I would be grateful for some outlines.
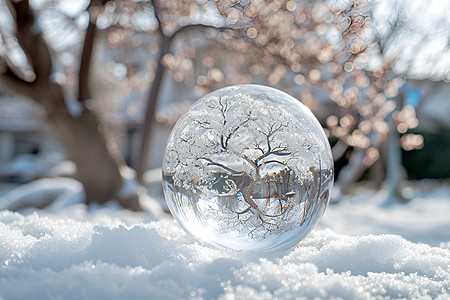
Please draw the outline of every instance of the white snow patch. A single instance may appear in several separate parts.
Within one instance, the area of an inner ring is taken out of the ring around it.
[[[18,187],[12,190],[2,197],[0,204],[0,209],[16,210],[26,207],[34,207],[41,208],[45,207],[49,211],[58,211],[65,207],[81,203],[83,203],[85,199],[83,185],[74,179],[61,177],[62,178],[45,178],[36,180]]]
[[[143,177],[144,184],[146,187],[149,195],[156,200],[163,209],[164,211],[169,212],[169,209],[166,202],[164,198],[162,184],[163,179],[162,176],[162,169],[160,168],[154,168],[156,169],[151,169],[144,173],[144,179]]]
[[[364,188],[352,196],[348,196],[338,204],[329,206],[320,224],[324,228],[328,227],[339,233],[354,235],[380,234],[387,233],[396,234],[412,241],[426,243],[437,247],[443,242],[450,243],[450,189],[446,186],[439,186],[435,184],[428,186],[427,182],[415,183],[412,191],[414,198],[406,204],[392,201],[387,203],[385,190],[378,191]]]
[[[162,202],[155,199],[157,198],[149,196],[147,189],[138,182],[135,171],[127,166],[122,166],[120,170],[123,180],[121,188],[119,194],[120,197],[127,198],[137,194],[139,195],[140,202],[144,210],[153,214],[155,218],[159,218],[164,215],[163,206],[159,204]]]
[[[49,152],[41,155],[23,154],[18,155],[13,159],[11,161],[0,163],[0,178],[13,178],[20,182],[26,182],[44,177],[51,177],[74,174],[75,168],[73,163],[63,159],[63,157],[57,153],[53,152]]]
[[[48,190],[65,187],[67,195],[56,200],[73,204],[55,206],[50,210],[12,212],[7,210],[0,211],[0,299],[221,299],[431,299],[450,299],[450,231],[450,219],[444,216],[450,211],[449,188],[436,188],[422,194],[416,194],[416,199],[407,204],[387,204],[383,202],[383,194],[364,190],[340,203],[329,207],[321,224],[297,246],[289,250],[263,254],[209,248],[191,240],[172,218],[158,220],[149,212],[135,213],[118,209],[118,205],[110,202],[107,206],[97,207],[64,200],[72,192],[75,198],[80,187],[73,181],[48,181]],[[23,196],[41,192],[28,186],[21,187]],[[0,200],[2,207],[6,206],[5,199],[10,199],[14,190]],[[45,185],[41,180],[39,187],[44,190]],[[422,243],[425,236],[430,244]]]
[[[72,117],[79,118],[82,114],[84,109],[84,104],[81,102],[75,99],[73,99],[65,98],[65,101],[67,109],[69,113]]]
[[[137,193],[140,190],[144,188],[139,185],[139,184],[137,180],[135,171],[127,166],[122,166],[120,170],[120,172],[123,178],[122,186],[120,191],[119,194],[121,197],[129,197]]]
[[[297,246],[288,251],[263,254],[212,249],[191,240],[173,220],[145,221],[145,215],[139,215],[122,222],[118,216],[110,215],[111,208],[75,214],[71,219],[67,215],[49,214],[44,211],[26,216],[8,211],[0,211],[0,296],[4,299],[78,299],[82,298],[103,299],[253,299],[334,298],[351,299],[390,298],[450,298],[450,250],[411,242],[397,235],[369,235],[357,237],[337,234],[329,229],[315,230]]]

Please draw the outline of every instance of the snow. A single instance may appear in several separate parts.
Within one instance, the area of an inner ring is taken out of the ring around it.
[[[411,241],[426,243],[433,246],[439,246],[443,241],[450,242],[450,188],[446,186],[441,186],[435,182],[425,180],[413,183],[404,191],[414,197],[407,205],[397,202],[386,202],[386,192],[364,188],[359,190],[354,196],[348,196],[338,205],[330,205],[321,222],[321,226],[332,228],[335,232],[352,235],[381,234],[386,233],[397,234]]]
[[[35,183],[35,190],[59,191],[52,208],[43,210],[0,211],[0,299],[257,299],[384,299],[388,298],[421,299],[448,299],[450,295],[450,230],[450,217],[446,216],[450,210],[450,188],[443,186],[428,188],[418,184],[414,188],[415,198],[408,205],[385,202],[382,191],[376,192],[365,188],[346,198],[339,204],[330,206],[318,227],[299,244],[290,250],[263,254],[210,248],[190,239],[170,216],[155,216],[146,212],[136,213],[120,210],[114,203],[104,207],[88,207],[76,200],[64,202],[67,197],[79,195],[76,182],[56,177],[52,182],[42,180]],[[17,202],[20,188],[5,194],[0,202],[3,208],[14,196]],[[22,195],[33,195],[29,184]]]
[[[23,154],[18,155],[10,161],[4,162],[0,162],[0,179],[8,179],[17,182],[26,182],[40,178],[45,177],[70,176],[74,174],[76,167],[74,163],[68,160],[64,160],[62,156],[55,152],[49,152],[41,155]]]
[[[58,211],[60,208],[70,206],[78,203],[82,203],[84,199],[83,189],[82,184],[74,179],[68,178],[42,178],[14,189],[7,193],[0,203],[0,209],[6,209],[17,210],[26,207],[36,207],[41,208],[45,207],[49,211]]]

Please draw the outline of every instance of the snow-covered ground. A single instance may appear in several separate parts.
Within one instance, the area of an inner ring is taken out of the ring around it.
[[[329,206],[319,226],[297,246],[287,251],[262,254],[212,249],[190,239],[170,216],[123,211],[114,206],[86,208],[77,197],[80,188],[79,184],[68,179],[53,179],[59,190],[47,180],[27,188],[0,195],[0,207],[18,205],[17,199],[36,201],[35,191],[46,186],[47,192],[41,192],[40,197],[51,194],[55,202],[47,209],[38,211],[24,210],[17,212],[0,210],[0,299],[269,299],[387,299],[392,298],[415,299],[450,299],[450,188],[430,182],[413,183],[410,193],[415,193],[415,199],[407,204],[386,203],[384,193],[362,188],[338,204]]]

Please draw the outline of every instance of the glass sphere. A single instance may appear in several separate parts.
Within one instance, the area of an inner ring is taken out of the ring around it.
[[[233,86],[217,90],[203,97],[192,105],[186,113],[178,120],[169,137],[162,165],[164,193],[169,208],[173,216],[190,235],[207,244],[220,248],[266,252],[287,249],[296,244],[308,234],[320,220],[328,204],[333,181],[333,161],[330,146],[321,126],[310,110],[290,95],[269,87],[248,84]]]

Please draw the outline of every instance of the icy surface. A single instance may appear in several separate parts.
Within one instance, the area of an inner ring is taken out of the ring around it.
[[[114,206],[87,209],[83,204],[74,202],[70,205],[55,206],[50,210],[12,212],[7,210],[0,211],[0,299],[262,299],[337,299],[384,299],[389,298],[418,299],[448,299],[450,295],[450,233],[443,228],[450,228],[450,218],[443,218],[450,210],[450,189],[444,188],[420,195],[408,205],[388,204],[381,201],[382,195],[364,191],[338,205],[330,206],[321,224],[297,246],[289,250],[264,254],[213,249],[193,242],[171,218],[156,220],[148,214],[123,211]],[[406,239],[421,241],[428,231],[429,244],[412,242]],[[395,231],[402,235],[382,234]],[[4,196],[0,202],[7,200]]]

